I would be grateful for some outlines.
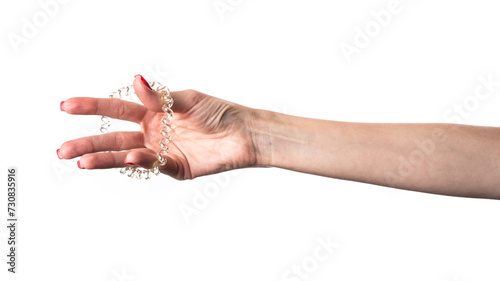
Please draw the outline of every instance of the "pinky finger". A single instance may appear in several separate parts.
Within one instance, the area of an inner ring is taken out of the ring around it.
[[[144,168],[149,169],[153,168],[154,163],[157,161],[157,156],[148,150],[146,149],[138,149],[130,151],[124,158],[123,161],[130,165],[137,165]],[[165,165],[159,167],[161,172],[174,178],[178,178],[179,171],[178,166],[174,159],[167,155],[167,161]]]

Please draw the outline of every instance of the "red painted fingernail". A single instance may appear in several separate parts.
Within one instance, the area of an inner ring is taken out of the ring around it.
[[[149,84],[144,78],[142,75],[138,74],[139,75],[133,76],[135,77],[139,76],[141,79],[142,83],[146,85],[151,91],[152,89]]]
[[[77,161],[77,164],[78,168],[83,169],[85,168],[81,166],[80,161]]]
[[[64,102],[63,100],[60,104],[60,110],[63,111],[64,111],[63,106]]]
[[[60,149],[57,149],[57,152],[56,150],[58,158],[61,159],[62,159],[62,158],[59,153]]]
[[[128,165],[133,165],[133,163],[129,162],[126,161],[126,155],[123,159],[123,162]]]

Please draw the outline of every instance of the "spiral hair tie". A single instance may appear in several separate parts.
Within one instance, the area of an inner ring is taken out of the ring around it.
[[[155,81],[152,82],[148,82],[149,86],[160,96],[163,104],[162,108],[164,115],[162,118],[162,125],[159,131],[162,137],[159,143],[159,149],[156,155],[156,160],[151,169],[142,168],[135,165],[128,165],[120,170],[120,173],[126,175],[131,178],[135,176],[138,180],[143,178],[150,179],[152,174],[158,175],[160,172],[158,167],[166,165],[167,161],[167,156],[169,152],[169,144],[171,140],[172,121],[174,113],[172,109],[174,101],[168,88]],[[135,92],[132,84],[118,89],[117,91],[113,92],[108,96],[111,98],[116,98],[120,99],[124,96],[129,96],[136,93]],[[101,122],[100,132],[104,134],[109,132],[111,125],[111,121],[109,117],[101,116]]]

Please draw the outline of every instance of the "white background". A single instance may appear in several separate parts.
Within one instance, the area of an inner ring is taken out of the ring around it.
[[[44,24],[44,10],[38,1],[2,1],[0,5],[1,149],[1,165],[5,179],[7,165],[19,167],[18,275],[8,274],[5,262],[7,229],[0,227],[0,280],[279,280],[294,266],[310,260],[319,240],[329,238],[340,246],[324,261],[318,263],[307,280],[498,280],[500,259],[500,201],[444,197],[314,176],[272,168],[257,168],[180,182],[161,175],[148,182],[128,179],[115,170],[97,171],[78,170],[75,160],[59,160],[55,152],[64,141],[96,133],[100,118],[93,116],[71,116],[59,110],[60,102],[72,96],[106,97],[113,90],[131,83],[134,75],[140,73],[149,79],[162,79],[174,90],[190,88],[244,105],[315,118],[362,122],[447,122],[442,114],[473,95],[481,76],[500,81],[499,1],[399,1],[399,13],[393,14],[387,25],[380,28],[349,62],[340,47],[342,42],[353,45],[358,27],[362,30],[375,19],[372,13],[387,9],[390,0],[362,1],[294,1],[220,0],[233,8],[219,15],[212,0],[170,1],[87,1],[71,0],[56,9]],[[494,126],[500,125],[500,87],[492,96],[477,103],[459,123]],[[193,206],[193,198],[209,186],[222,189],[187,224],[178,207]],[[21,36],[26,20],[39,26],[19,45],[11,44],[12,35]],[[2,222],[6,216],[6,179],[0,194]],[[290,274],[288,280],[304,280]]]

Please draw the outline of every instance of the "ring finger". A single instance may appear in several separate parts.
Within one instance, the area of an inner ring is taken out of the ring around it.
[[[90,136],[68,141],[62,144],[58,152],[57,150],[59,158],[64,159],[69,159],[91,153],[106,151],[118,151],[144,147],[144,140],[142,132],[112,132],[112,133]]]

